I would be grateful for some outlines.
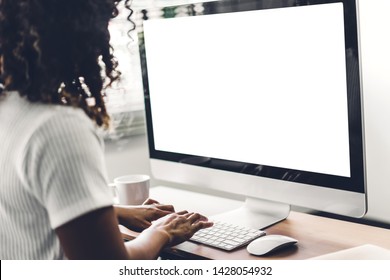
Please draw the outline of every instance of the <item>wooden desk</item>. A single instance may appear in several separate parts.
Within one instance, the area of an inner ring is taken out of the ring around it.
[[[366,244],[373,244],[390,250],[390,230],[371,226],[316,216],[304,213],[295,212],[291,212],[287,219],[265,230],[269,234],[280,234],[290,236],[298,240],[298,244],[267,257],[258,257],[250,255],[247,251],[245,247],[231,252],[227,252],[191,242],[185,242],[175,247],[164,250],[162,256],[171,259],[177,258],[192,259],[220,259],[224,260],[233,259],[265,259],[269,260],[274,259],[283,259],[300,260],[318,256]],[[159,199],[159,191],[165,192],[171,200],[178,199],[183,199],[182,195],[172,196],[169,189],[159,189],[154,198]],[[133,236],[133,232],[122,229],[122,234]],[[190,206],[191,196],[187,195],[188,201],[184,201],[184,205]],[[206,203],[201,203],[203,208],[205,208]],[[166,202],[162,196],[162,201]]]

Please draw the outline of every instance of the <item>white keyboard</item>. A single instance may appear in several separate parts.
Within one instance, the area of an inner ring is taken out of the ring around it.
[[[265,232],[260,230],[248,228],[227,223],[218,222],[214,222],[214,224],[212,227],[200,230],[194,234],[194,235],[190,240],[195,242],[225,250],[230,251],[245,245],[251,241],[257,238],[266,234]]]

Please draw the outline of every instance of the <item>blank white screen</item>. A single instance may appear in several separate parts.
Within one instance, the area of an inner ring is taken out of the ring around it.
[[[144,31],[154,133],[155,149],[165,151],[231,160],[350,177],[347,99],[343,11],[342,3],[318,5],[202,16],[149,20],[144,22]]]

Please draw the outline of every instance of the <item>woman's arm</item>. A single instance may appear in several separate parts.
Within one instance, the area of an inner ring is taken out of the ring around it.
[[[113,207],[106,207],[88,213],[69,222],[59,227],[55,230],[58,236],[63,249],[67,258],[72,259],[128,259],[128,255],[123,243],[123,241],[117,225],[117,220],[114,212]]]
[[[106,207],[88,213],[57,228],[56,231],[66,256],[70,259],[153,259],[157,258],[162,248],[167,245],[175,245],[188,239],[198,230],[212,225],[212,223],[203,220],[199,214],[188,213],[184,214],[178,214],[174,213],[157,220],[147,229],[142,232],[135,240],[124,243],[118,227],[118,222],[113,207]]]

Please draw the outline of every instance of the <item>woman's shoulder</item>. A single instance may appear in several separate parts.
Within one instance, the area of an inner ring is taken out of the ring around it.
[[[81,108],[74,107],[56,104],[50,104],[38,102],[32,102],[21,96],[16,92],[11,92],[5,101],[8,103],[7,106],[8,107],[15,112],[19,110],[23,112],[24,119],[39,125],[45,124],[46,122],[50,122],[55,121],[59,124],[63,122],[72,122],[76,124],[85,125],[92,125],[93,122],[91,121]]]
[[[83,135],[87,136],[92,134],[96,136],[97,131],[96,126],[92,120],[88,117],[82,109],[68,106],[52,104],[47,104],[36,102],[31,102],[22,96],[21,98],[17,92],[8,93],[8,97],[0,101],[0,112],[3,117],[7,115],[7,127],[14,127],[18,130],[17,135],[29,138],[41,135],[51,136],[58,135],[59,138],[62,135]]]

